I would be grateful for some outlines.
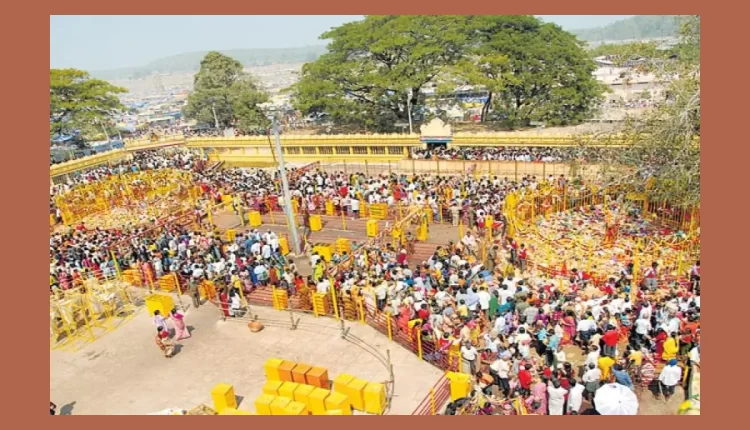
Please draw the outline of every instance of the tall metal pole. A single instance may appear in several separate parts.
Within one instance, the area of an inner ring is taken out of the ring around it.
[[[212,103],[212,112],[214,117],[215,123],[215,127],[218,131],[219,127],[219,123],[215,109],[215,105],[216,104]]]
[[[410,135],[413,134],[413,129],[411,111],[411,100],[413,93],[412,89],[410,88],[407,93],[407,109],[409,125]]]
[[[276,118],[275,115],[272,119],[272,125],[275,138],[275,143],[279,170],[282,182],[282,189],[284,201],[284,211],[288,221],[292,243],[292,245],[295,255],[299,256],[301,253],[299,238],[292,207],[292,201],[289,189],[284,160]]]

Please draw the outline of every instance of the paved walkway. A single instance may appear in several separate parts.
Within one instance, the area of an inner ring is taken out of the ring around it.
[[[338,323],[333,319],[301,314],[298,330],[290,330],[289,314],[256,306],[251,309],[267,326],[261,333],[251,333],[244,322],[221,321],[214,305],[205,305],[197,309],[188,309],[186,319],[188,325],[194,327],[192,338],[181,342],[182,347],[173,359],[165,359],[153,341],[154,329],[149,315],[143,310],[131,321],[76,353],[55,350],[50,352],[50,398],[65,414],[125,415],[153,413],[170,407],[190,409],[201,404],[211,405],[210,390],[216,384],[222,382],[233,384],[242,408],[254,411],[254,399],[258,396],[265,381],[263,365],[268,358],[281,358],[329,368],[331,380],[339,373],[348,373],[363,379],[381,382],[389,378],[386,368],[378,359],[376,355],[342,339]],[[350,333],[370,345],[384,357],[390,351],[395,377],[395,391],[390,414],[410,414],[428,393],[442,373],[366,325],[348,322]]]

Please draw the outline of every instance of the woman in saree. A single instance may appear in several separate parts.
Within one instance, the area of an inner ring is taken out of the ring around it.
[[[170,314],[175,330],[175,340],[179,341],[185,339],[192,337],[185,323],[183,314],[175,309],[171,309],[171,316]]]
[[[409,327],[408,329],[408,324],[410,319],[411,313],[411,308],[407,304],[403,304],[399,309],[399,314],[397,323],[399,330],[404,333],[408,333]]]
[[[247,266],[244,266],[240,269],[239,276],[241,282],[242,288],[243,293],[248,294],[252,292],[254,288]]]
[[[229,310],[229,298],[228,293],[226,287],[225,287],[221,289],[221,293],[219,294],[220,306],[223,313],[225,317],[229,317],[231,316]]]
[[[160,349],[164,354],[166,358],[170,358],[173,356],[175,348],[173,342],[169,338],[169,332],[165,328],[160,326],[161,327],[157,327],[157,332],[155,336],[155,342]]]
[[[531,395],[525,400],[528,413],[536,415],[547,415],[547,377],[535,377],[534,382],[531,387]]]
[[[627,342],[630,338],[630,334],[632,326],[632,314],[630,309],[626,309],[623,313],[619,314],[619,342]]]
[[[642,362],[641,366],[639,370],[639,376],[642,388],[648,388],[655,378],[656,374],[656,364],[655,360],[654,355],[649,352],[647,348],[641,348],[642,356]]]
[[[565,345],[572,344],[576,336],[576,321],[573,315],[573,312],[569,310],[565,314],[560,323],[563,329],[563,335],[561,341],[561,345]]]
[[[667,333],[663,329],[659,328],[656,335],[654,339],[655,347],[655,358],[660,360],[662,359],[662,355],[664,351],[664,344],[668,337]]]

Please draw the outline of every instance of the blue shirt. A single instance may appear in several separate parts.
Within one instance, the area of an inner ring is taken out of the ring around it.
[[[540,329],[537,334],[537,338],[539,341],[543,341],[543,340],[548,338],[546,329],[544,328]]]
[[[473,292],[474,291],[470,289],[466,296],[465,301],[466,301],[466,305],[471,308],[471,307],[476,305],[479,301],[479,296]]]
[[[558,346],[560,341],[560,337],[558,335],[554,334],[549,338],[548,345],[548,349],[555,350],[556,350]]]
[[[512,308],[512,306],[510,302],[506,302],[506,303],[499,306],[497,310],[497,313],[501,315],[511,310]]]
[[[629,388],[633,388],[633,383],[628,373],[624,371],[620,371],[612,369],[612,373],[615,378],[616,382]]]

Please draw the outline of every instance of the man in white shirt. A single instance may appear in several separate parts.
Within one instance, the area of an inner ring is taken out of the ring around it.
[[[593,320],[583,317],[577,324],[577,332],[579,333],[579,337],[584,348],[588,350],[588,346],[591,336],[596,329],[596,324]]]
[[[594,394],[599,387],[602,374],[596,363],[590,363],[586,366],[586,370],[582,376],[582,380],[585,385],[585,391],[588,398],[592,398]]]
[[[700,366],[700,345],[698,345],[690,350],[689,357],[691,363]]]
[[[635,344],[642,345],[645,338],[648,334],[652,328],[650,320],[644,319],[641,315],[634,323],[634,330],[635,334],[634,339]]]
[[[477,295],[479,298],[479,304],[481,309],[485,316],[488,316],[489,308],[491,297],[487,289],[483,287],[478,291]]]
[[[385,305],[387,296],[388,288],[387,282],[384,281],[376,287],[375,292],[377,304],[378,309],[382,311]]]
[[[353,197],[350,201],[351,209],[354,220],[359,218],[359,200]]]
[[[461,242],[466,246],[469,251],[473,253],[475,249],[476,245],[476,239],[472,236],[471,232],[467,232],[464,237],[463,237]]]
[[[192,277],[197,280],[199,280],[203,277],[204,271],[201,266],[197,265],[199,264],[194,264],[192,268]]]
[[[652,315],[652,309],[649,302],[647,300],[643,305],[641,309],[639,314],[639,318],[643,318],[649,321]]]
[[[256,277],[262,285],[266,285],[266,284],[268,277],[268,272],[266,268],[263,264],[258,264],[253,270],[256,276]]]
[[[502,356],[497,358],[490,366],[491,371],[494,373],[495,381],[502,390],[507,397],[509,393],[509,376],[508,374],[510,370],[509,357],[507,354],[503,354]]]
[[[330,283],[328,279],[327,278],[323,278],[317,285],[315,290],[319,293],[327,294],[330,288]]]
[[[508,284],[503,284],[502,288],[498,290],[499,298],[499,304],[502,305],[506,304],[508,298],[513,296],[515,290],[510,288]]]
[[[584,362],[584,367],[589,365],[592,364],[597,365],[600,354],[599,348],[597,345],[593,345],[590,352],[588,353]]]
[[[568,394],[567,409],[569,415],[572,412],[579,413],[582,405],[583,397],[583,393],[585,389],[585,385],[576,383],[575,378],[569,378],[570,389]]]
[[[669,399],[675,392],[675,387],[682,381],[682,368],[677,365],[677,360],[672,358],[662,370],[658,379],[662,386],[662,390],[666,400]]]
[[[262,256],[264,260],[270,260],[271,256],[271,246],[267,243],[265,243],[262,247]]]
[[[476,360],[478,353],[476,349],[472,346],[470,342],[465,342],[462,346],[460,350],[462,357],[464,366],[463,371],[468,373],[472,375],[476,374]]]

